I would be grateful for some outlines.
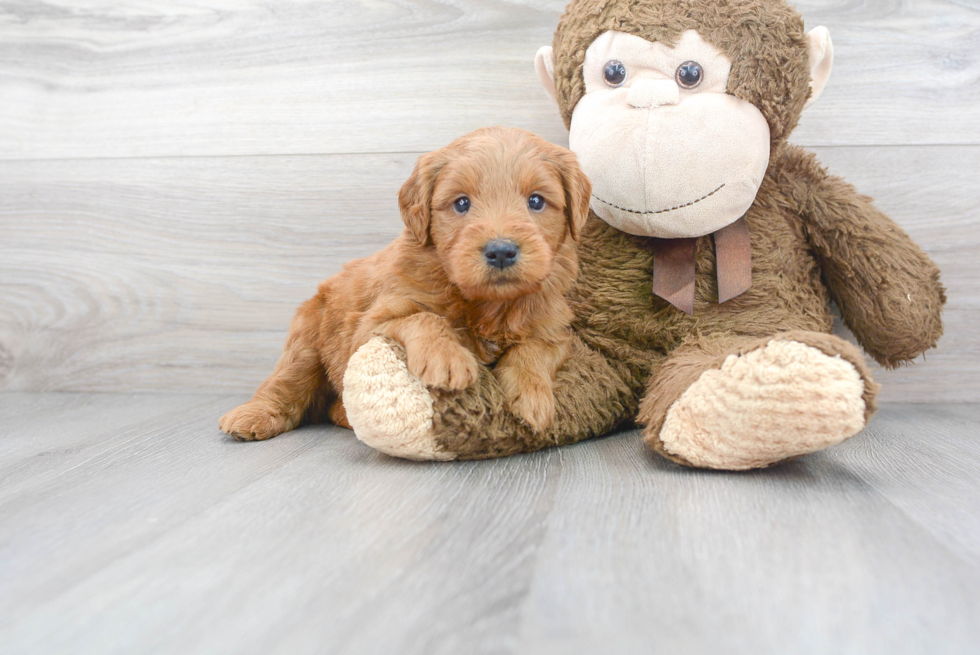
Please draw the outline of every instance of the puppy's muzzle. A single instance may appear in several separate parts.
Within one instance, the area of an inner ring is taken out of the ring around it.
[[[502,270],[512,266],[517,263],[520,251],[518,244],[515,241],[507,239],[493,239],[487,243],[483,250],[484,257],[488,265]]]

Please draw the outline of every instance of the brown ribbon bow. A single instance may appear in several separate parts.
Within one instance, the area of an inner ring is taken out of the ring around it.
[[[693,315],[695,290],[695,261],[697,249],[697,237],[672,239],[654,239],[653,293],[687,314]],[[752,274],[750,236],[745,216],[712,234],[715,245],[719,303],[723,303],[742,294],[750,288]]]

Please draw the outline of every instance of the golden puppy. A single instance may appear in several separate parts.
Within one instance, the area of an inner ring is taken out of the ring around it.
[[[408,370],[430,387],[458,391],[476,382],[479,363],[491,364],[511,409],[535,430],[547,428],[554,419],[553,379],[569,350],[571,313],[564,296],[578,273],[575,244],[588,215],[591,186],[571,152],[520,129],[485,128],[461,137],[446,147],[421,157],[398,195],[405,230],[392,244],[374,255],[347,264],[342,272],[320,284],[317,295],[301,306],[292,322],[281,360],[250,401],[229,412],[220,421],[220,429],[242,440],[266,439],[295,428],[303,419],[318,420],[325,414],[335,423],[348,427],[342,401],[344,373],[350,356],[374,335],[392,338],[405,346]]]

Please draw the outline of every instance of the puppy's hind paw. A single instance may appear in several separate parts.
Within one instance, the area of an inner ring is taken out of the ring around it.
[[[271,410],[266,403],[252,400],[226,413],[219,421],[219,428],[224,432],[241,441],[265,440],[278,435],[295,427],[288,419],[277,412]]]

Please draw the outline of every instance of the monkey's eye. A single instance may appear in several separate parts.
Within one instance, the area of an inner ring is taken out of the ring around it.
[[[528,206],[532,211],[539,212],[543,210],[545,206],[545,201],[541,195],[537,194],[532,194],[528,200]]]
[[[605,82],[612,87],[617,87],[623,84],[627,76],[626,68],[619,60],[611,60],[605,64],[603,75]]]
[[[676,82],[683,88],[688,89],[696,88],[703,81],[703,70],[700,64],[694,61],[688,61],[681,64],[677,69],[675,75]]]
[[[454,210],[457,214],[466,214],[470,207],[470,202],[469,198],[465,196],[461,196],[454,201],[452,206]]]

